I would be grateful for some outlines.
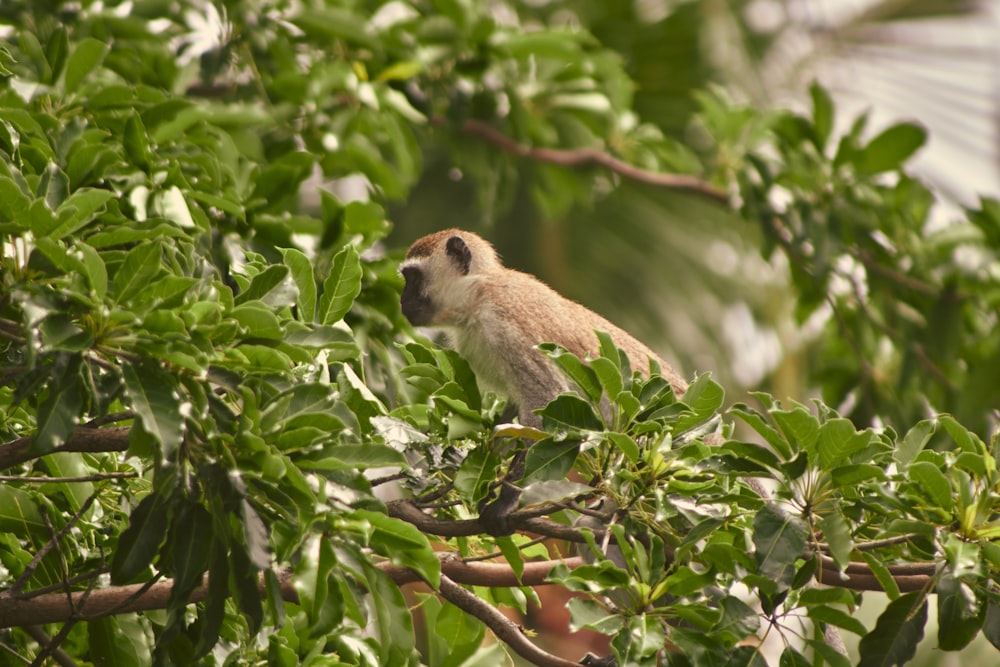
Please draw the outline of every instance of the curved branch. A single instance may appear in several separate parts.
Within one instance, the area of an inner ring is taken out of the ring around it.
[[[74,431],[72,436],[66,443],[50,452],[86,452],[90,453],[124,451],[128,448],[128,442],[130,427],[118,427],[102,429],[83,427],[78,427]],[[26,436],[4,444],[0,446],[0,471],[26,461],[39,457],[35,454],[29,452],[34,436]]]
[[[174,580],[162,580],[148,587],[148,591],[140,592],[149,584],[138,584],[74,592],[69,595],[63,592],[52,593],[24,599],[9,597],[0,597],[0,628],[15,627],[63,622],[71,619],[90,620],[116,614],[167,608]],[[291,571],[283,571],[278,574],[283,599],[298,604],[298,594],[293,585]],[[207,598],[209,587],[207,579],[203,584],[194,589],[189,599],[189,603],[201,602]],[[264,585],[261,579],[261,590],[263,594]]]
[[[446,576],[441,576],[440,595],[462,610],[479,619],[491,629],[498,639],[505,643],[526,660],[540,667],[580,667],[578,663],[547,653],[528,640],[521,627],[506,617],[498,610],[474,594],[466,590]]]
[[[546,579],[554,567],[560,564],[572,569],[584,564],[584,559],[577,557],[546,561],[527,562],[519,579],[510,565],[497,563],[469,562],[460,560],[455,554],[444,553],[440,554],[442,574],[460,584],[495,587],[539,586],[551,584]],[[389,561],[377,564],[396,584],[400,586],[424,580],[415,571],[405,567],[393,566]]]
[[[655,172],[643,169],[617,158],[606,152],[594,148],[556,149],[526,146],[503,134],[487,123],[474,120],[466,120],[461,127],[461,133],[482,139],[505,152],[536,161],[567,167],[600,167],[633,181],[657,187],[689,192],[705,197],[712,201],[728,206],[730,201],[727,193],[694,176]]]
[[[388,515],[406,521],[425,533],[446,537],[463,537],[486,534],[487,530],[479,519],[441,519],[430,515],[421,510],[413,501],[404,499],[386,503]],[[509,525],[517,529],[578,543],[582,543],[586,541],[579,529],[539,517],[537,508],[513,512],[507,518]],[[597,529],[592,531],[597,540],[603,539],[603,530]],[[562,509],[554,506],[553,511]]]

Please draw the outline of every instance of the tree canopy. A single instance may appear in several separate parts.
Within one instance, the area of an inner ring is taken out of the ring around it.
[[[809,87],[810,110],[759,109],[712,85],[714,67],[697,46],[700,3],[663,3],[664,15],[644,15],[640,3],[288,0],[13,2],[0,4],[0,344],[0,663],[64,664],[496,665],[508,650],[537,665],[576,665],[583,653],[549,649],[498,609],[526,612],[544,587],[569,591],[570,626],[607,636],[605,650],[621,665],[901,664],[912,660],[936,610],[936,647],[959,651],[979,636],[1000,649],[1000,479],[995,413],[1000,404],[1000,204],[992,198],[943,220],[933,190],[906,170],[927,134],[915,121],[871,129],[865,117],[842,119],[822,85]],[[422,232],[451,226],[474,227],[498,241],[542,248],[554,276],[568,248],[592,245],[620,287],[635,295],[634,319],[711,330],[685,293],[736,294],[766,310],[751,265],[785,277],[806,378],[801,395],[772,397],[773,377],[750,393],[682,364],[694,379],[681,401],[660,376],[643,377],[605,337],[598,358],[582,361],[554,345],[542,346],[576,388],[541,411],[541,430],[504,422],[504,398],[482,391],[464,359],[408,325],[398,310],[402,249]],[[522,452],[526,467],[512,535],[491,536],[477,515]],[[644,266],[621,266],[614,247],[636,218],[667,220]],[[854,613],[872,592],[885,593],[889,605],[869,624]],[[728,261],[695,232],[700,226],[732,246]],[[653,273],[674,283],[670,292],[642,291]],[[831,629],[859,638],[856,652],[845,654]],[[529,243],[513,235],[515,218],[537,230]]]

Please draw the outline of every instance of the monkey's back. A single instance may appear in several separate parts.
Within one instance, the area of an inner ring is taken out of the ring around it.
[[[686,383],[672,368],[650,349],[620,328],[583,306],[562,296],[533,276],[509,269],[504,268],[477,276],[472,289],[483,306],[452,331],[455,346],[468,360],[488,388],[514,388],[517,395],[511,397],[522,406],[522,421],[525,411],[542,407],[557,394],[568,389],[567,381],[542,352],[531,348],[543,342],[557,343],[581,358],[595,358],[599,353],[599,341],[594,330],[607,332],[628,357],[633,369],[647,375],[650,359],[656,360],[679,396],[686,388]],[[527,354],[514,351],[529,350]]]

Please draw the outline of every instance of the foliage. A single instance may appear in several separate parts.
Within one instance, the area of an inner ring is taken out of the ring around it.
[[[474,519],[514,457],[527,448],[519,529],[575,541],[591,562],[551,562],[549,583],[580,593],[569,605],[573,626],[605,633],[620,664],[762,664],[754,637],[780,636],[783,664],[848,664],[823,638],[827,625],[859,636],[862,664],[900,663],[912,658],[936,594],[940,648],[959,650],[980,633],[1000,648],[997,440],[983,441],[997,397],[996,270],[1000,208],[988,199],[966,219],[927,233],[933,195],[901,169],[925,137],[918,127],[901,123],[867,140],[862,120],[835,143],[832,102],[816,87],[812,117],[743,108],[710,91],[697,97],[696,151],[635,117],[633,92],[622,58],[580,27],[545,27],[529,3],[395,2],[244,0],[225,3],[10,2],[0,8],[10,39],[0,58],[0,234],[4,243],[0,293],[0,457],[7,476],[0,490],[0,614],[5,626],[44,625],[51,644],[19,626],[3,635],[9,651],[40,662],[56,645],[83,662],[123,664],[498,664],[500,649],[480,647],[487,628],[520,651],[525,640],[456,591],[454,560],[501,554],[514,583],[472,589],[479,604],[527,609],[531,566],[551,560],[550,551],[521,535],[490,537]],[[542,346],[578,388],[542,410],[542,431],[502,424],[503,399],[480,391],[466,362],[409,329],[398,312],[400,250],[388,241],[387,205],[408,201],[430,158],[444,154],[475,183],[479,209],[512,204],[523,189],[544,216],[560,216],[620,183],[618,171],[572,169],[507,154],[527,145],[615,154],[643,172],[699,176],[699,196],[738,187],[741,216],[765,229],[766,253],[787,256],[803,319],[827,311],[814,381],[833,408],[755,395],[759,407],[726,404],[722,386],[702,374],[679,402],[664,379],[639,375],[605,337],[600,357],[585,363],[553,345]],[[852,616],[866,590],[885,590],[892,602],[872,628]],[[120,613],[150,588],[170,580],[164,604],[144,614]],[[75,603],[62,617],[28,621],[33,601],[68,599]],[[440,594],[408,599],[400,586],[416,577]],[[411,500],[385,501],[378,489],[392,480]],[[92,619],[87,605],[109,593],[122,595]],[[926,406],[956,414],[925,417]],[[472,120],[503,132],[483,135]]]

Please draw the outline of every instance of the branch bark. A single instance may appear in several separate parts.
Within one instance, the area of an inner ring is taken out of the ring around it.
[[[164,580],[151,585],[145,592],[141,592],[147,583],[74,592],[68,595],[63,592],[51,593],[25,599],[0,595],[0,628],[28,626],[65,622],[71,620],[91,620],[117,614],[166,608],[173,585],[173,580]],[[298,594],[293,585],[291,571],[283,571],[278,574],[283,599],[298,604]],[[195,603],[206,599],[209,589],[207,580],[194,590],[188,602]],[[263,580],[260,588],[263,594]]]
[[[579,663],[559,657],[542,650],[527,639],[521,627],[506,617],[498,610],[474,594],[466,590],[446,576],[442,576],[439,593],[447,600],[464,611],[477,618],[489,627],[498,638],[509,646],[518,654],[533,664],[543,667],[579,667]]]
[[[466,120],[460,129],[463,134],[479,138],[504,151],[527,159],[567,167],[599,167],[633,181],[656,187],[693,193],[715,202],[728,206],[730,201],[727,193],[694,176],[649,171],[628,163],[605,152],[594,148],[558,149],[534,147],[521,144],[484,122],[473,120]]]
[[[83,427],[77,427],[68,442],[53,451],[58,452],[87,452],[91,453],[123,451],[127,450],[130,427],[118,427],[102,429]],[[26,461],[39,457],[28,452],[34,436],[26,436],[7,443],[0,446],[0,471]]]
[[[584,565],[584,561],[580,556],[557,560],[529,562],[525,563],[522,575],[518,578],[512,567],[506,564],[461,561],[455,554],[440,554],[442,574],[461,584],[496,587],[537,586],[550,584],[545,580],[554,567],[561,564],[571,569]],[[399,586],[424,580],[414,571],[405,567],[393,566],[390,562],[379,563],[379,568],[389,576]]]

